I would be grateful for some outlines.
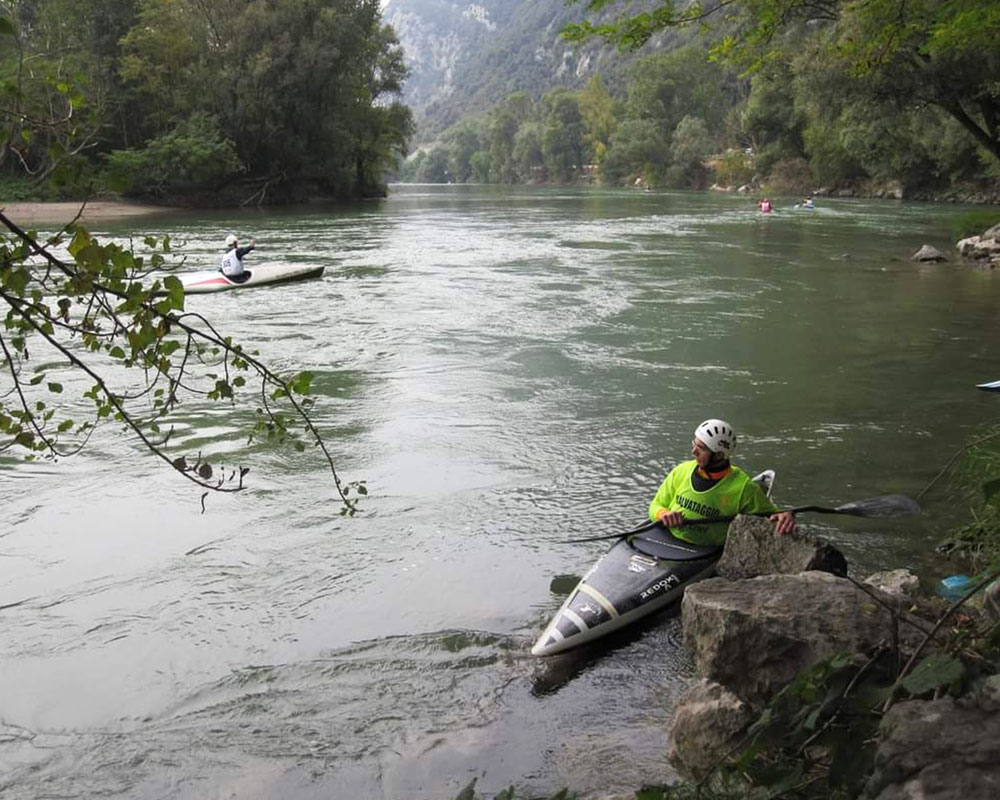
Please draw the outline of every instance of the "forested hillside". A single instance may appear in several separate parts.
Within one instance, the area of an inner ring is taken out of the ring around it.
[[[409,111],[397,100],[405,72],[401,53],[391,29],[383,25],[378,0],[55,0],[0,1],[0,75],[2,79],[0,146],[0,175],[5,200],[24,196],[77,198],[109,190],[156,201],[201,204],[292,201],[309,198],[366,196],[383,192],[382,174],[405,151],[412,124]]]
[[[605,79],[600,67],[590,72],[586,87],[566,86],[555,70],[548,85],[520,85],[486,110],[468,114],[404,164],[402,179],[434,181],[546,182],[590,180],[669,187],[750,186],[774,192],[833,191],[903,197],[933,197],[996,201],[1000,198],[1000,5],[992,0],[921,0],[901,6],[881,3],[857,4],[836,0],[813,4],[774,0],[680,9],[664,3],[655,14],[616,19],[611,13],[633,10],[598,1],[604,23],[580,3],[563,10],[581,23],[565,46],[616,44],[626,49],[623,78]],[[687,40],[662,38],[678,31],[700,34]]]

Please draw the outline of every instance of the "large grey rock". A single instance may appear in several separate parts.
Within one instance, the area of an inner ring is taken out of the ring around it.
[[[959,241],[956,246],[960,254],[965,258],[980,260],[985,260],[993,258],[1000,254],[1000,240],[991,237],[981,236],[972,236]]]
[[[994,712],[1000,712],[1000,674],[994,674],[987,678],[983,683],[975,692],[972,697],[974,703],[980,708],[985,711]]]
[[[899,596],[916,596],[919,591],[919,578],[907,569],[897,569],[874,573],[863,580],[864,583],[874,587],[887,594]]]
[[[842,576],[847,575],[847,562],[842,553],[832,545],[824,541],[812,538],[798,532],[779,537],[774,534],[774,525],[764,518],[749,516],[739,516],[730,526],[724,552],[717,566],[717,573],[721,576],[733,580],[748,578],[770,574],[796,574],[807,571],[818,570]]]
[[[985,589],[984,596],[984,609],[989,618],[995,622],[1000,622],[1000,579],[994,581]]]
[[[912,257],[912,260],[923,263],[932,262],[943,262],[948,260],[943,253],[933,246],[924,244]]]
[[[726,754],[737,744],[745,729],[755,716],[750,707],[744,703],[732,692],[719,684],[701,680],[693,685],[679,700],[675,708],[670,727],[668,758],[682,776],[691,781],[700,780]]]
[[[981,241],[981,237],[977,236],[971,236],[958,241],[956,247],[961,256],[968,258],[974,258]]]
[[[865,797],[874,800],[994,800],[1000,796],[1000,715],[971,705],[961,706],[949,697],[930,702],[910,701],[894,706],[884,718],[880,727],[881,739],[875,761],[875,769],[865,790]]]
[[[864,654],[873,650],[881,641],[892,641],[892,613],[845,579],[816,571],[793,575],[768,575],[735,582],[716,577],[687,587],[682,602],[682,620],[685,643],[693,655],[696,668],[702,677],[725,685],[743,700],[757,705],[815,661],[840,652]],[[920,633],[902,623],[898,631],[904,651]],[[895,609],[904,601],[879,593],[880,601]]]
[[[982,234],[982,239],[993,239],[1000,240],[1000,222],[987,230]]]

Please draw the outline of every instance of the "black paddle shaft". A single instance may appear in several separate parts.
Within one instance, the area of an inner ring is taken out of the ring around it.
[[[814,505],[801,506],[757,515],[770,516],[774,513],[789,512],[794,514],[805,513],[841,514],[864,517],[892,517],[920,513],[919,505],[912,499],[903,495],[887,495],[850,502],[833,508]],[[564,540],[560,543],[579,543],[623,538],[644,532],[656,526],[659,521],[650,521],[624,533],[613,534]],[[712,519],[685,520],[681,526],[693,524],[731,522],[737,518],[734,516]]]

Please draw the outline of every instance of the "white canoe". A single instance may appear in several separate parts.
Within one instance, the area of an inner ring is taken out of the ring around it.
[[[977,389],[978,388],[985,391],[996,392],[1000,392],[1000,380],[994,381],[977,385]]]
[[[207,270],[177,275],[183,285],[186,294],[208,293],[287,283],[322,277],[325,267],[310,265],[265,265],[252,267],[246,271],[249,275],[247,279],[239,282],[231,280],[219,270]]]

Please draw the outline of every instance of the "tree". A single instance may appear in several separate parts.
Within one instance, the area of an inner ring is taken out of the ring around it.
[[[619,180],[632,175],[642,175],[648,182],[655,182],[659,180],[665,168],[669,151],[669,144],[659,125],[648,119],[627,119],[620,124],[612,137],[605,163],[605,175],[607,180]]]
[[[668,173],[668,184],[680,188],[704,188],[707,171],[704,164],[705,157],[712,151],[707,129],[703,121],[695,117],[685,116],[676,128],[670,150],[672,163]]]
[[[253,389],[257,411],[248,438],[272,442],[290,441],[302,452],[307,438],[319,449],[330,469],[345,514],[355,513],[357,496],[368,493],[362,482],[342,483],[323,438],[309,418],[311,372],[283,378],[270,370],[258,357],[219,332],[201,315],[184,311],[183,284],[169,273],[170,239],[145,238],[148,258],[114,243],[103,244],[73,223],[44,244],[0,213],[6,233],[0,237],[0,299],[7,309],[0,332],[0,453],[11,451],[54,460],[82,451],[97,425],[117,421],[145,448],[207,492],[237,492],[245,488],[246,466],[222,464],[204,453],[184,453],[172,444],[171,416],[183,401],[195,398],[226,402]],[[52,255],[53,247],[67,243],[71,261]]]
[[[1000,7],[992,0],[913,0],[904,4],[891,0],[872,0],[863,3],[841,0],[726,0],[707,7],[697,4],[680,7],[672,0],[665,0],[649,12],[619,18],[616,22],[597,26],[587,21],[566,27],[564,34],[575,41],[595,34],[628,49],[643,45],[653,34],[666,28],[716,23],[725,31],[714,48],[715,55],[754,73],[779,56],[783,48],[809,35],[822,36],[830,51],[856,80],[848,90],[898,102],[914,109],[930,103],[954,118],[980,146],[1000,161],[1000,94],[995,90],[1000,78]],[[585,0],[586,9],[593,14],[613,4],[614,0]]]
[[[481,183],[486,183],[490,182],[492,169],[492,161],[490,153],[485,150],[477,150],[472,156],[470,160],[471,174],[471,179],[476,182]]]
[[[547,111],[542,139],[542,147],[545,163],[550,172],[566,180],[586,163],[584,127],[577,95],[564,88],[558,88],[546,94],[542,101]]]
[[[88,101],[84,93],[87,87],[87,78],[73,59],[66,59],[57,44],[45,38],[43,45],[55,45],[55,50],[33,46],[33,18],[25,4],[5,2],[0,5],[0,131],[0,168],[27,175],[36,187],[66,162],[92,146],[100,130],[102,109],[99,102]]]
[[[656,53],[641,59],[630,69],[626,113],[629,118],[656,120],[666,131],[672,132],[684,116],[696,116],[704,121],[709,131],[716,132],[721,129],[727,109],[733,105],[738,91],[718,64],[710,62],[707,52],[703,48],[690,46],[668,53]]]
[[[85,159],[92,173],[110,152],[141,149],[169,135],[198,113],[218,122],[222,139],[233,144],[240,166],[227,185],[215,187],[215,204],[300,200],[314,196],[364,196],[384,194],[383,173],[404,156],[413,127],[410,111],[398,101],[406,66],[393,30],[382,24],[379,0],[288,0],[282,3],[241,0],[13,0],[0,4],[0,16],[13,36],[0,39],[0,77],[15,90],[0,98],[8,145],[0,151],[0,167],[5,156],[41,180],[71,158]],[[175,200],[204,199],[202,186],[177,186]],[[76,196],[87,193],[89,174],[81,173]],[[134,191],[144,194],[141,182]]]
[[[586,139],[591,149],[597,152],[605,152],[617,124],[613,109],[614,104],[599,73],[594,73],[585,88],[578,93],[578,99],[580,114],[583,121]]]
[[[526,122],[518,130],[515,138],[511,160],[517,175],[522,182],[532,182],[547,179],[543,146],[545,128],[538,122]]]
[[[472,157],[480,148],[480,140],[478,132],[474,129],[470,123],[465,123],[452,130],[444,137],[449,147],[449,171],[456,181],[462,183],[468,182],[473,172]]]
[[[531,118],[534,110],[534,105],[530,97],[523,92],[515,92],[507,97],[505,101],[491,111],[487,125],[487,139],[492,162],[491,173],[494,179],[504,183],[511,183],[517,180],[517,168],[514,162],[515,138],[522,123]]]
[[[805,153],[803,133],[807,120],[795,101],[795,92],[789,89],[794,86],[794,78],[791,65],[787,59],[774,59],[767,67],[754,76],[750,93],[743,112],[741,121],[742,129],[754,151],[758,168],[762,174],[767,174],[773,164],[782,159],[802,157]]]
[[[446,183],[453,182],[453,178],[449,170],[449,150],[442,146],[437,146],[428,152],[421,164],[417,177],[418,181],[426,183]]]

